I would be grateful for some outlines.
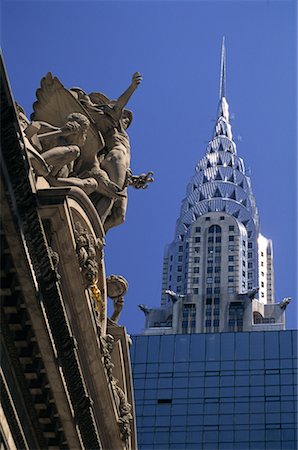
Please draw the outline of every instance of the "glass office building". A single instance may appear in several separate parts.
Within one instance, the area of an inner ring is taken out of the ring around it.
[[[296,432],[297,414],[297,331],[261,331],[259,332],[180,334],[172,335],[134,336],[131,357],[133,366],[139,450],[262,450],[296,450],[297,444]]]

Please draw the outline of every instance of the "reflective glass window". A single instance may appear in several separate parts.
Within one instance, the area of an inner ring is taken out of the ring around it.
[[[235,356],[236,360],[249,359],[249,334],[251,333],[237,333],[236,335],[236,339],[235,344],[236,342],[236,347]]]
[[[161,342],[160,345],[160,351],[159,358],[160,362],[164,363],[165,362],[169,362],[173,361],[174,347],[174,341],[175,337],[174,335],[170,335],[168,336],[162,336]]]
[[[150,362],[157,362],[158,360],[159,349],[160,341],[160,336],[151,336],[148,338],[148,348],[147,361]],[[137,351],[136,349],[136,354],[139,353],[139,348]]]

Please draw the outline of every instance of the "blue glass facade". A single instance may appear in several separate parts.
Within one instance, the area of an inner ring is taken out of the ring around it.
[[[139,450],[183,449],[188,450],[296,450],[297,444],[296,432],[297,414],[297,331],[269,331],[261,332],[159,335],[155,336],[134,336],[131,353],[134,381]]]

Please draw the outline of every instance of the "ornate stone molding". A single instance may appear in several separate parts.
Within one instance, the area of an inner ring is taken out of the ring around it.
[[[94,303],[94,307],[99,316],[100,321],[104,320],[105,316],[105,306],[101,291],[98,286],[99,264],[96,249],[100,250],[101,260],[104,242],[104,241],[100,239],[95,240],[93,236],[84,228],[80,222],[76,222],[75,227],[76,251],[79,263],[85,283],[86,288],[89,292]]]
[[[133,417],[131,413],[132,407],[127,400],[124,392],[118,385],[118,381],[113,375],[113,370],[114,366],[111,354],[113,349],[114,341],[114,337],[108,333],[106,336],[100,338],[101,346],[101,350],[103,358],[104,367],[105,367],[108,379],[114,395],[115,401],[117,408],[119,418],[118,419],[119,426],[121,438],[128,448],[128,440],[131,435],[131,421]]]

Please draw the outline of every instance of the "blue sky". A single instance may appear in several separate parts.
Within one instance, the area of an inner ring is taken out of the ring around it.
[[[130,130],[132,150],[132,168],[135,173],[153,170],[156,182],[145,191],[130,191],[126,224],[108,232],[105,254],[107,274],[116,273],[126,277],[130,285],[121,321],[133,335],[143,328],[143,314],[136,308],[139,303],[157,307],[160,299],[163,247],[173,239],[175,224],[187,184],[211,136],[218,103],[221,36],[226,36],[227,60],[227,96],[233,117],[232,127],[239,154],[251,170],[252,185],[260,215],[262,233],[273,240],[274,252],[276,301],[291,295],[294,301],[287,309],[287,328],[297,328],[297,45],[297,14],[296,1],[221,1],[50,1],[2,1],[2,48],[14,96],[30,115],[40,79],[50,70],[67,87],[79,86],[87,92],[100,91],[115,99],[130,83],[131,76],[137,69],[145,78],[129,104],[134,113],[134,120]]]

